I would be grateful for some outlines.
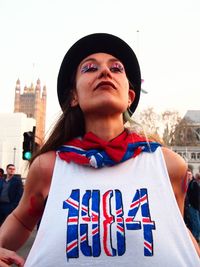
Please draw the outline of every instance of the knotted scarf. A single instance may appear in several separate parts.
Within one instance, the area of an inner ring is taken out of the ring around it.
[[[87,165],[96,168],[100,168],[104,166],[112,166],[125,161],[129,159],[138,156],[142,152],[154,152],[160,144],[159,143],[150,141],[143,137],[135,133],[129,133],[128,131],[124,130],[120,135],[113,139],[109,141],[105,141],[95,135],[91,132],[85,134],[83,138],[76,138],[69,141],[60,147],[57,151],[59,157],[69,163],[71,161],[83,165]]]

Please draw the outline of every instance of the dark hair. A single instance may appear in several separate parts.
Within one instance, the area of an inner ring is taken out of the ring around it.
[[[0,169],[0,172],[3,176],[4,172],[4,171],[1,167]]]
[[[15,165],[13,164],[9,164],[6,166],[6,170],[7,169],[12,166],[15,167]]]
[[[75,107],[71,107],[71,104],[73,88],[75,88],[75,74],[77,73],[74,73],[71,78],[70,89],[71,93],[69,94],[67,89],[66,91],[65,98],[65,102],[63,106],[63,111],[60,117],[52,130],[50,135],[44,144],[38,152],[34,155],[30,161],[30,165],[33,162],[36,157],[40,155],[49,151],[55,151],[62,145],[66,142],[74,138],[79,136],[83,136],[85,133],[85,121],[83,113],[79,106],[79,105]]]

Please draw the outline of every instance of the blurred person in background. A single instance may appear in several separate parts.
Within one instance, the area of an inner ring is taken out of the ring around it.
[[[8,164],[6,168],[6,175],[4,178],[0,179],[0,225],[2,224],[7,217],[17,206],[20,200],[23,193],[23,186],[21,178],[15,176],[15,168],[14,164]]]
[[[0,179],[4,177],[4,169],[2,168],[0,168]]]
[[[194,178],[193,172],[191,168],[189,167],[187,170],[187,177],[185,182],[183,186],[185,191],[186,191],[186,194],[184,204],[184,220],[186,224],[189,229],[191,228],[190,226],[190,222],[191,220],[189,214],[189,209],[190,207],[188,195],[188,188],[190,183]]]
[[[191,231],[198,243],[200,243],[200,173],[196,173],[194,177],[190,169],[190,171],[188,172],[189,182],[186,196],[185,211],[185,218],[186,224]]]

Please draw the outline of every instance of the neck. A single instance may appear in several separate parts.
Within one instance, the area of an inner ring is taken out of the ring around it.
[[[90,119],[86,120],[86,132],[92,132],[100,138],[106,141],[112,140],[114,138],[123,132],[124,128],[123,122],[123,118],[122,117],[118,118],[119,119],[109,117],[105,118],[104,116],[103,118],[99,117],[101,118],[96,119],[98,118]]]

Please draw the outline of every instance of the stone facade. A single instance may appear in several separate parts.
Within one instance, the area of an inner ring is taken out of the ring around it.
[[[173,151],[177,152],[180,155],[185,159],[189,166],[193,168],[193,170],[194,174],[198,172],[200,172],[200,110],[188,110],[183,119],[180,123],[178,127],[177,126],[176,138],[175,143],[178,144],[172,147],[171,147]]]
[[[40,144],[43,142],[45,135],[45,131],[46,109],[46,101],[47,95],[46,90],[46,86],[44,86],[42,90],[41,88],[41,84],[39,78],[35,87],[32,83],[30,87],[25,86],[22,95],[21,93],[21,89],[20,80],[18,79],[16,83],[15,92],[14,113],[16,113],[21,112],[26,114],[28,118],[34,118],[36,121],[36,135],[35,133],[36,139],[36,143]]]
[[[174,146],[173,145],[172,150],[176,152],[185,159],[189,166],[192,166],[194,174],[195,173],[200,172],[200,146]]]

